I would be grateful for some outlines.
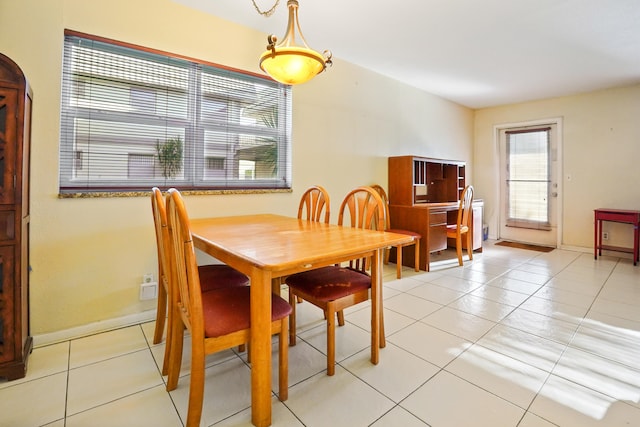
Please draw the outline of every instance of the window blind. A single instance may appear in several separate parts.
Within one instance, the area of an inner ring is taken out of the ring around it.
[[[147,190],[153,186],[200,190],[215,189],[291,188],[291,88],[260,76],[152,50],[67,31],[65,35],[62,89],[60,163],[60,193]]]
[[[508,201],[507,226],[543,229],[550,229],[549,218],[550,175],[549,164],[550,159],[549,138],[550,127],[543,127],[506,131],[507,147],[508,170],[507,187]]]

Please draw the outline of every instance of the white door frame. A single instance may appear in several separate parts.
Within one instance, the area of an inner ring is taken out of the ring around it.
[[[556,173],[557,179],[557,193],[556,220],[557,224],[556,241],[556,247],[560,248],[562,244],[563,212],[563,183],[564,179],[563,166],[563,117],[554,117],[552,118],[542,119],[520,122],[498,124],[493,126],[494,142],[495,158],[494,158],[497,171],[497,177],[495,183],[495,191],[497,195],[498,205],[498,220],[496,228],[496,237],[500,240],[500,225],[505,213],[505,205],[506,201],[501,191],[500,182],[501,173],[500,168],[501,163],[500,152],[500,131],[505,129],[512,128],[543,125],[548,124],[555,124],[557,131],[557,147],[556,151],[557,167]]]

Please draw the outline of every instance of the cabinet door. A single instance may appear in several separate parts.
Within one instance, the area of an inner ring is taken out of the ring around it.
[[[16,155],[17,125],[16,110],[18,90],[4,88],[0,88],[0,204],[12,204],[15,200],[16,159]]]
[[[15,356],[15,333],[14,329],[15,325],[14,311],[14,279],[13,275],[14,267],[14,246],[0,246],[0,362],[12,361]]]

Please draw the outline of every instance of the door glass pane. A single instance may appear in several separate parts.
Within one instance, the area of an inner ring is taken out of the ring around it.
[[[7,106],[4,102],[5,97],[0,96],[0,137],[5,135],[7,131]],[[0,176],[4,176],[5,164],[5,157],[2,153],[4,146],[5,142],[2,137],[0,140]]]
[[[549,227],[549,190],[550,186],[549,171],[549,129],[543,130],[521,131],[507,134],[507,169],[508,173],[507,184],[508,193],[507,220],[507,225],[514,226],[540,228]]]
[[[7,107],[4,103],[4,97],[0,95],[0,134],[5,134],[6,132]]]

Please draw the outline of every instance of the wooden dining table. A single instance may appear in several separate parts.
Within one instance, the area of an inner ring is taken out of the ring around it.
[[[252,423],[257,427],[271,426],[271,291],[279,292],[280,277],[362,257],[370,256],[372,260],[371,267],[372,286],[371,295],[371,363],[378,364],[381,335],[380,327],[382,307],[382,255],[384,248],[408,242],[412,237],[383,231],[367,230],[303,220],[291,217],[269,214],[221,217],[191,220],[191,230],[196,248],[231,266],[250,277],[251,291],[251,410]]]

